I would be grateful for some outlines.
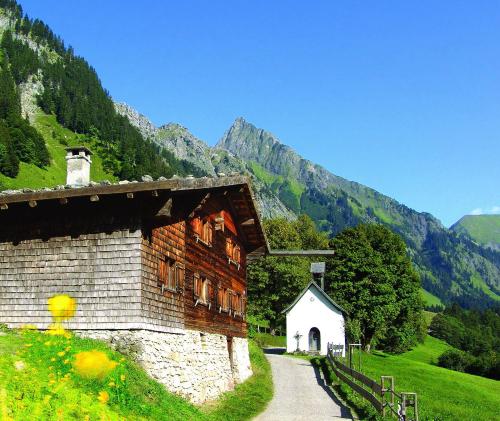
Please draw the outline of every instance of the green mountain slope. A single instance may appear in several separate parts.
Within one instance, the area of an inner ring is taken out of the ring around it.
[[[333,235],[346,227],[362,222],[373,222],[385,224],[403,237],[408,247],[411,257],[421,276],[423,288],[444,302],[458,302],[465,307],[494,305],[500,297],[500,253],[483,248],[445,228],[439,221],[430,214],[417,212],[370,188],[334,175],[322,167],[304,159],[289,147],[281,143],[274,135],[247,122],[242,118],[238,118],[217,144],[217,148],[226,150],[247,163],[250,170],[256,178],[270,189],[296,214],[305,213],[315,220],[319,227]]]
[[[459,234],[467,235],[477,243],[496,249],[500,251],[500,215],[466,215],[453,225],[449,229]]]
[[[382,375],[395,377],[395,391],[416,392],[418,396],[419,419],[426,420],[476,420],[483,419],[494,420],[498,419],[498,413],[500,390],[500,382],[469,374],[449,370],[433,365],[440,354],[451,347],[444,342],[427,335],[425,343],[406,353],[399,355],[391,355],[378,352],[371,354],[363,353],[361,359],[362,372],[372,378],[379,380]]]
[[[87,137],[83,135],[75,133],[61,126],[56,120],[55,116],[51,115],[50,116],[41,112],[36,115],[34,125],[44,139],[51,158],[50,164],[42,168],[35,165],[21,162],[18,176],[13,178],[0,174],[0,187],[3,189],[11,189],[55,187],[66,183],[66,162],[65,157],[66,153],[65,148],[68,146],[84,145],[92,149],[93,145],[89,142]],[[117,178],[112,174],[104,170],[102,160],[98,154],[92,156],[91,179],[96,182],[106,180],[117,181]]]

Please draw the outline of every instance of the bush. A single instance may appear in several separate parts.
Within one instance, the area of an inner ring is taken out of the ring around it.
[[[448,350],[439,356],[438,361],[438,366],[461,372],[466,372],[474,363],[474,357],[462,351],[451,349],[453,350]]]

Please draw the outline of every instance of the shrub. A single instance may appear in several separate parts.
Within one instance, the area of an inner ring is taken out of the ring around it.
[[[439,356],[438,361],[438,366],[442,367],[457,371],[464,372],[468,371],[469,367],[471,367],[474,362],[474,357],[462,351],[451,349],[453,350],[448,350]]]

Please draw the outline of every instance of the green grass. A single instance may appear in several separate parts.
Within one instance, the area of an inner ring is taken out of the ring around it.
[[[487,244],[489,243],[500,244],[500,215],[466,215],[450,228],[458,233],[466,233],[477,242],[481,244]]]
[[[442,351],[449,348],[446,344],[432,337],[428,337],[425,343],[411,351],[400,355],[390,355],[376,351],[372,354],[362,353],[362,372],[378,382],[382,375],[394,376],[396,391],[414,392],[418,393],[419,414],[420,420],[499,420],[500,396],[500,382],[493,380],[445,369],[431,364],[439,355]]]
[[[500,301],[500,296],[498,295],[490,289],[486,283],[478,273],[476,272],[471,276],[470,280],[472,284],[475,288],[479,289],[492,298],[497,301]]]
[[[266,333],[258,333],[256,332],[253,336],[254,341],[258,343],[262,347],[286,347],[286,336],[281,336],[273,335]]]
[[[243,383],[236,386],[235,390],[227,393],[219,400],[216,406],[204,411],[215,421],[238,421],[249,420],[258,414],[263,411],[272,398],[273,394],[273,385],[270,365],[264,354],[254,341],[249,342],[252,367],[254,374],[250,379]]]
[[[40,113],[37,117],[34,125],[42,135],[47,146],[51,159],[50,165],[46,168],[40,168],[32,164],[20,163],[20,170],[17,178],[10,178],[0,173],[0,185],[5,189],[40,188],[47,187],[53,187],[57,185],[64,185],[66,182],[66,169],[65,150],[66,146],[87,145],[92,151],[92,147],[85,136],[77,134],[65,128],[58,124],[54,116]],[[107,180],[112,181],[116,181],[116,177],[104,171],[101,160],[97,154],[92,155],[91,180],[96,181]]]
[[[432,312],[423,310],[423,317],[425,321],[427,328],[429,327],[433,319],[436,315],[437,313]]]
[[[428,364],[437,364],[437,360],[440,355],[444,352],[448,350],[454,348],[447,344],[446,342],[428,335],[426,338],[424,343],[419,345],[412,350],[407,352],[400,355],[401,358],[405,358],[414,361],[422,362]]]
[[[420,291],[422,299],[423,299],[426,306],[439,306],[443,308],[444,308],[444,304],[442,302],[438,297],[434,295],[422,288],[420,288]]]
[[[146,373],[135,364],[118,353],[111,350],[102,342],[74,337],[49,336],[38,332],[22,332],[12,331],[0,337],[0,418],[19,420],[37,419],[50,420],[82,420],[88,417],[92,420],[102,419],[151,420],[203,420],[208,419],[199,409],[179,397],[167,392],[165,388],[148,377]],[[82,378],[72,370],[72,363],[77,352],[95,350],[104,351],[111,359],[119,363],[103,380]],[[108,391],[110,398],[107,404],[101,403],[97,398],[100,391]],[[24,368],[20,370],[15,368],[16,362],[24,364]],[[63,357],[57,354],[64,351]]]
[[[301,196],[305,190],[305,186],[294,179],[270,173],[259,164],[250,160],[249,165],[252,172],[256,177],[270,187],[273,192],[277,194],[284,204],[294,211],[298,213],[301,211]]]
[[[233,421],[248,420],[263,410],[272,397],[273,391],[270,367],[262,352],[254,343],[250,343],[250,354],[254,375],[231,392],[226,393],[217,403],[198,408],[185,400],[169,392],[161,385],[153,380],[136,364],[121,354],[112,350],[103,342],[75,337],[49,336],[36,331],[10,331],[0,336],[0,420],[26,420],[30,419],[57,420],[171,420],[210,421],[229,420]],[[73,370],[72,364],[78,351],[98,350],[107,354],[109,358],[119,364],[102,380],[82,378]],[[106,404],[99,402],[98,397],[100,391],[108,391],[110,399]],[[24,367],[15,369],[21,362]]]

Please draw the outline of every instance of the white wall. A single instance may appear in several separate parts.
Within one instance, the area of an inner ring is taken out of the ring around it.
[[[286,318],[287,330],[287,352],[294,352],[297,348],[297,341],[294,337],[298,331],[301,336],[299,340],[299,349],[302,351],[309,351],[309,333],[311,328],[315,327],[320,331],[321,343],[321,354],[326,355],[328,342],[335,344],[345,345],[344,319],[342,313],[329,302],[318,290],[313,284],[296,304],[287,314]]]

